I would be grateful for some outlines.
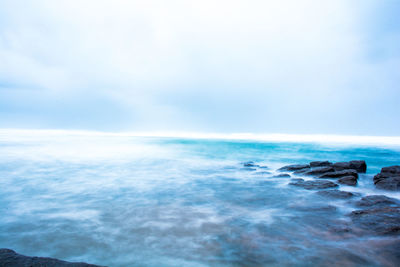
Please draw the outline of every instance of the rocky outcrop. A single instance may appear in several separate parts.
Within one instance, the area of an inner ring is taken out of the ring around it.
[[[397,165],[395,166],[386,167],[382,168],[380,173],[374,176],[373,180],[376,187],[380,189],[383,189],[395,191],[399,191],[400,189],[400,166]]]
[[[335,189],[331,190],[325,190],[317,192],[317,194],[318,194],[325,197],[333,198],[346,199],[351,198],[355,196],[353,193],[345,191],[342,191]]]
[[[280,171],[294,171],[305,170],[310,169],[310,165],[306,164],[297,164],[293,165],[288,165],[283,167],[277,170]]]
[[[353,211],[350,215],[350,217],[355,225],[367,232],[380,235],[400,235],[400,207],[379,207],[377,208],[373,208]]]
[[[310,162],[310,166],[311,168],[320,167],[324,167],[331,166],[332,164],[331,162],[327,161],[312,161],[314,162]]]
[[[348,176],[352,176],[358,179],[358,175],[356,171],[352,169],[348,169],[344,170],[325,173],[318,177],[321,178],[340,178]]]
[[[355,161],[343,162],[339,162],[335,163],[332,165],[335,170],[336,171],[340,171],[345,170],[352,169],[359,173],[365,173],[367,168],[365,161],[359,160],[353,160]]]
[[[332,172],[335,170],[331,167],[329,166],[327,167],[320,167],[312,168],[312,169],[305,172],[304,171],[304,175],[311,176],[318,176],[327,173]]]
[[[356,177],[351,175],[352,176],[345,176],[339,179],[338,182],[338,183],[347,185],[351,186],[355,186],[357,184],[357,180],[358,180]]]
[[[294,186],[301,187],[308,190],[321,189],[331,188],[339,186],[337,184],[330,181],[320,180],[310,180],[306,181],[303,179],[292,179],[292,181],[288,184]]]
[[[12,250],[8,249],[0,249],[0,266],[15,267],[99,267],[101,266],[78,262],[80,263],[76,263],[64,261],[52,258],[42,257],[30,257],[19,254]]]
[[[400,205],[400,201],[396,199],[387,197],[383,195],[371,195],[362,198],[358,201],[355,204],[360,207],[369,207],[367,208],[375,207],[373,208],[379,207],[398,206]]]

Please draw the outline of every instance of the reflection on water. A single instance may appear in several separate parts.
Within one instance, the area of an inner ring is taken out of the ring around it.
[[[399,164],[400,151],[396,149],[367,147],[331,146],[301,143],[278,143],[160,138],[135,138],[127,136],[71,135],[8,136],[3,133],[0,138],[0,210],[2,217],[0,224],[0,247],[7,247],[26,255],[49,256],[71,261],[82,261],[112,266],[305,266],[313,265],[330,266],[342,265],[353,266],[391,265],[396,254],[385,248],[392,246],[393,237],[361,237],[348,230],[350,223],[346,214],[354,209],[351,200],[330,199],[306,190],[288,186],[289,178],[272,178],[276,168],[288,163],[304,163],[313,160],[345,161],[355,159],[367,160],[368,173],[361,176],[359,186],[355,188],[342,186],[341,189],[361,193],[356,198],[366,194],[382,194],[373,187],[371,175],[384,166]],[[254,171],[243,168],[241,162],[252,160],[270,168]],[[389,196],[400,198],[397,192]]]

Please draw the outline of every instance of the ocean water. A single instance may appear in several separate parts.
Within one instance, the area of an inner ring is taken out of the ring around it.
[[[343,230],[351,222],[346,214],[356,209],[352,202],[365,195],[382,194],[400,199],[400,193],[375,190],[371,177],[385,166],[400,164],[400,148],[396,146],[362,145],[243,140],[145,137],[123,135],[25,132],[18,133],[3,131],[0,136],[0,247],[9,248],[26,255],[43,256],[110,266],[396,266],[399,260],[398,251],[391,251],[388,246],[399,237],[381,236],[359,236]],[[287,164],[306,163],[315,160],[346,161],[355,159],[366,160],[368,167],[367,174],[361,174],[358,187],[340,186],[341,190],[360,193],[354,200],[338,200],[325,198],[310,190],[306,190],[288,185],[291,178],[273,178],[277,168]],[[242,167],[244,161],[252,161],[266,167],[253,170]]]

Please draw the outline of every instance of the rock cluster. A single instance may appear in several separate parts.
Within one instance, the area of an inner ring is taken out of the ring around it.
[[[307,176],[312,176],[320,178],[338,179],[338,183],[342,184],[351,185],[353,186],[357,184],[358,177],[358,173],[365,173],[367,168],[366,162],[362,160],[354,160],[347,162],[340,162],[332,163],[328,161],[313,161],[308,164],[304,164],[288,165],[277,170],[280,171],[291,171],[296,174]]]
[[[0,266],[15,267],[99,267],[101,266],[78,262],[80,263],[76,263],[64,261],[52,258],[42,257],[30,257],[19,254],[12,250],[8,249],[0,249]]]
[[[380,173],[374,176],[373,181],[377,188],[389,190],[398,191],[400,190],[400,166],[396,165],[398,166],[394,166],[386,167],[382,168]]]

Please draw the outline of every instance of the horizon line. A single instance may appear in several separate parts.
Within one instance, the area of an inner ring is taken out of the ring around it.
[[[218,133],[174,131],[145,131],[141,132],[135,131],[129,131],[113,132],[93,130],[80,130],[58,129],[32,129],[10,128],[0,128],[0,134],[8,134],[6,133],[22,134],[26,133],[33,134],[80,135],[113,136],[150,137],[169,138],[203,139],[239,140],[280,142],[290,142],[335,143],[369,145],[373,144],[382,145],[400,145],[400,136],[382,136],[360,135],[325,134],[301,134],[267,133],[248,133],[244,132],[240,133]]]

